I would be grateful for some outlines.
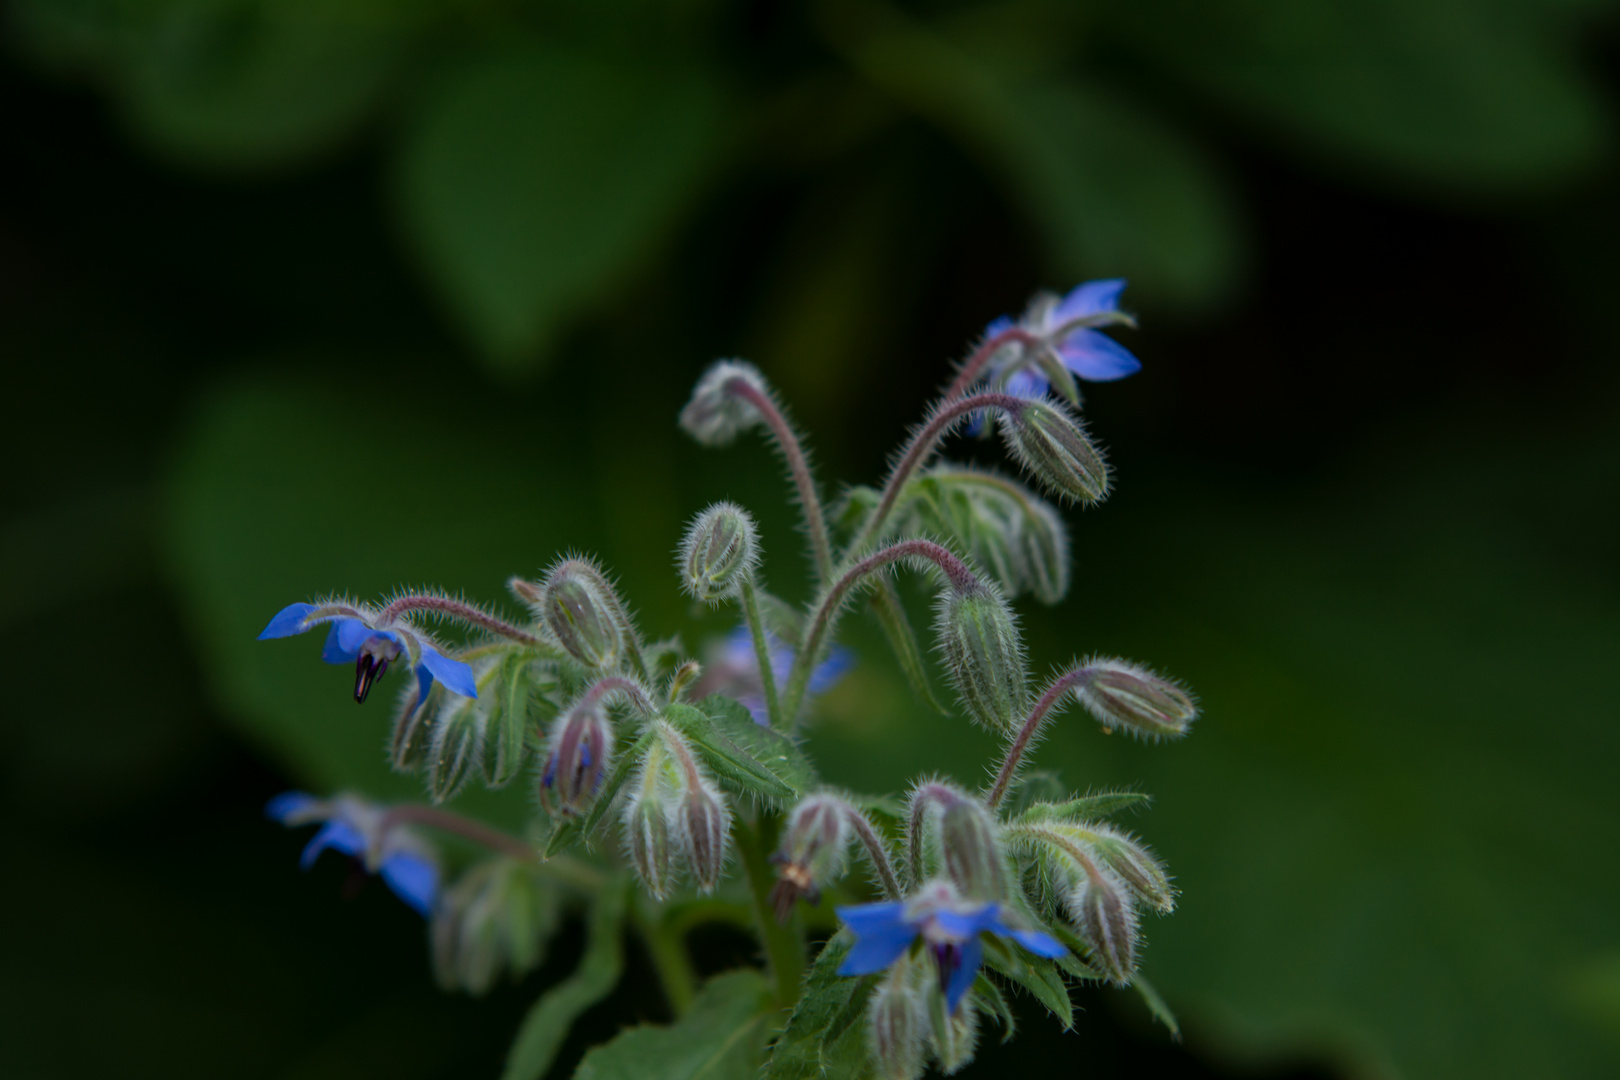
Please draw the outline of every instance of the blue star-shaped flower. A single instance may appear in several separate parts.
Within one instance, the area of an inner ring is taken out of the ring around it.
[[[1107,279],[1083,283],[1059,300],[1048,294],[1037,298],[1016,325],[1009,317],[1000,317],[987,327],[986,335],[993,337],[1017,326],[1046,343],[1068,369],[1081,379],[1094,382],[1118,380],[1139,371],[1142,365],[1131,352],[1092,326],[1098,323],[1129,321],[1117,304],[1127,282],[1123,279]],[[1013,374],[1007,382],[1007,392],[1021,396],[1037,396],[1046,392],[1049,382],[1037,369],[1025,368]]]
[[[762,726],[769,726],[768,710],[763,695],[757,655],[749,628],[744,625],[733,629],[711,661],[711,667],[726,676],[726,682],[716,689],[734,697],[749,710],[755,721]],[[847,648],[835,645],[824,661],[812,671],[807,687],[807,696],[820,695],[832,689],[855,664],[855,653]],[[770,650],[772,673],[779,687],[786,683],[797,655],[794,648],[773,634],[767,633],[767,644]]]
[[[444,655],[426,638],[403,625],[381,628],[373,625],[374,616],[364,609],[341,604],[315,605],[295,602],[277,613],[257,638],[261,640],[298,635],[325,623],[330,627],[321,658],[331,664],[355,663],[356,667],[355,701],[363,704],[373,684],[403,654],[418,678],[418,703],[425,701],[435,678],[453,693],[476,698],[476,681],[469,665]]]
[[[974,980],[984,957],[980,934],[987,932],[1013,940],[1040,957],[1057,957],[1067,952],[1063,945],[1045,932],[1015,928],[1004,921],[1002,904],[964,900],[949,883],[935,881],[910,900],[873,903],[837,908],[837,915],[856,936],[856,942],[838,969],[840,975],[863,975],[880,971],[898,960],[920,936],[934,955],[949,1010],[954,1013]]]
[[[425,917],[431,914],[438,894],[439,869],[431,854],[409,829],[402,827],[385,828],[385,810],[355,796],[341,795],[327,801],[303,792],[293,791],[276,796],[266,806],[266,816],[290,828],[319,822],[323,825],[303,851],[299,865],[308,871],[322,852],[330,848],[359,860],[369,872],[377,874],[401,900]]]

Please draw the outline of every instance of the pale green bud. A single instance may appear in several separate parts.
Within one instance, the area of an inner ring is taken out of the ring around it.
[[[537,613],[554,638],[570,656],[587,667],[605,671],[616,668],[624,651],[624,632],[620,617],[622,608],[610,583],[594,563],[585,559],[567,559],[556,565],[549,573],[543,585]]]
[[[950,678],[971,718],[988,728],[1000,732],[1012,732],[1020,722],[1026,705],[1026,674],[1022,646],[1014,614],[994,585],[983,584],[963,589],[948,589],[940,597],[937,622],[939,644]]]
[[[638,794],[626,805],[624,817],[627,855],[638,876],[652,897],[661,901],[667,896],[672,882],[673,850],[668,812],[663,801],[655,797],[644,797]]]
[[[763,417],[757,406],[748,399],[750,394],[766,397],[769,391],[763,376],[753,365],[740,360],[718,361],[708,369],[695,386],[692,397],[680,414],[679,424],[695,441],[708,446],[723,446],[762,421]]]
[[[488,719],[488,709],[486,699],[473,699],[456,695],[448,698],[440,709],[432,729],[432,737],[426,761],[428,788],[433,802],[440,803],[456,795],[470,776],[479,771]]]
[[[1001,426],[1008,449],[1015,459],[1055,495],[1089,504],[1101,501],[1109,491],[1109,472],[1101,453],[1089,439],[1082,424],[1063,407],[1051,402],[1031,400],[1023,403],[1016,411],[1003,417]]]
[[[1005,862],[1002,854],[995,820],[983,803],[971,797],[963,797],[946,805],[940,817],[940,844],[946,874],[965,899],[1001,901],[1005,895]]]
[[[692,522],[682,541],[679,558],[683,588],[694,598],[712,603],[734,596],[743,585],[752,581],[758,559],[757,530],[751,514],[732,502],[720,502],[707,508]]]
[[[841,876],[852,831],[849,818],[858,812],[842,797],[829,793],[817,793],[801,801],[790,814],[778,850],[770,859],[777,867],[778,880],[770,892],[779,922],[786,922],[796,901],[801,897],[813,904],[818,902],[822,885]]]
[[[1110,871],[1141,901],[1163,913],[1173,911],[1175,892],[1163,864],[1146,846],[1132,836],[1102,824],[1088,823],[1082,827],[1089,835],[1088,846],[1105,868]]]
[[[1069,895],[1067,903],[1077,931],[1088,947],[1093,964],[1110,980],[1121,985],[1128,983],[1136,968],[1137,918],[1135,907],[1130,903],[1123,886],[1109,874],[1093,868],[1089,868]]]
[[[873,993],[868,1004],[869,1045],[881,1080],[914,1080],[922,1075],[925,1067],[925,1047],[930,1021],[927,998],[914,971],[915,962],[910,956],[903,956],[893,964]]]
[[[1173,682],[1139,665],[1113,658],[1091,658],[1084,665],[1089,677],[1075,686],[1075,694],[1086,709],[1107,728],[1123,728],[1135,734],[1150,737],[1179,737],[1185,735],[1197,714],[1196,704],[1188,693]]]
[[[559,898],[532,867],[503,856],[475,864],[445,892],[433,915],[430,933],[434,971],[438,982],[447,989],[460,989],[477,996],[489,990],[504,971],[516,980],[534,969],[542,959],[545,943],[556,928]]]
[[[944,1075],[952,1075],[973,1060],[979,1032],[978,1015],[975,1000],[970,996],[963,999],[954,1013],[948,1011],[943,993],[929,994],[929,1009],[931,1021],[931,1046],[938,1069]]]
[[[702,892],[712,892],[719,882],[724,870],[729,840],[730,814],[720,793],[708,782],[688,786],[680,799],[677,820],[680,840],[695,881]]]

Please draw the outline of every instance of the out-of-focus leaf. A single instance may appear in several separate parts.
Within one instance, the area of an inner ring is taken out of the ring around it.
[[[110,0],[25,0],[13,6],[14,22],[28,48],[49,64],[83,73],[111,85],[135,132],[162,150],[186,161],[212,166],[253,167],[290,162],[333,147],[377,108],[407,56],[415,29],[412,10],[389,12],[375,6],[340,3],[280,3],[264,0],[161,0],[137,5]]]
[[[1153,1017],[1167,1028],[1173,1038],[1179,1041],[1181,1035],[1180,1026],[1172,1011],[1154,987],[1138,973],[1132,979],[1131,985],[1135,989]]]
[[[869,1069],[864,1030],[866,1004],[876,980],[871,977],[848,977],[837,975],[837,969],[855,940],[847,929],[841,929],[828,941],[810,968],[802,994],[784,1031],[776,1041],[763,1074],[763,1080],[818,1080],[823,1076],[854,1077],[863,1075]]]
[[[985,940],[985,962],[990,968],[1026,989],[1042,1004],[1065,1029],[1073,1026],[1073,1008],[1066,985],[1052,960],[1022,951],[1018,946],[996,939]]]
[[[563,319],[585,302],[600,299],[605,289],[652,249],[692,199],[714,161],[722,125],[723,100],[707,69],[671,61],[590,54],[532,42],[497,50],[467,63],[430,89],[400,161],[399,184],[406,225],[428,272],[476,341],[502,370],[515,372],[531,367]]]
[[[588,1051],[574,1074],[576,1080],[750,1080],[757,1075],[762,1048],[769,1029],[769,987],[762,974],[748,968],[716,976],[704,985],[688,1012],[670,1026],[645,1025],[625,1031],[610,1042]]]
[[[584,1011],[607,996],[619,980],[623,967],[622,926],[627,896],[627,885],[618,882],[603,889],[588,906],[586,947],[575,974],[545,991],[524,1019],[511,1048],[501,1080],[540,1080],[547,1073],[572,1025]]]
[[[792,739],[754,721],[747,709],[731,698],[716,694],[697,702],[697,709],[711,720],[717,733],[748,754],[750,759],[766,771],[782,795],[772,794],[771,798],[793,798],[814,788],[817,782],[817,775],[813,766],[800,748]]]
[[[1357,167],[1453,188],[1496,189],[1562,177],[1595,159],[1609,141],[1608,122],[1596,82],[1583,73],[1576,8],[1583,5],[1521,0],[1313,0],[1307,2],[1153,0],[1116,5],[1117,19],[1135,49],[1275,129],[1289,145],[1331,152]]]

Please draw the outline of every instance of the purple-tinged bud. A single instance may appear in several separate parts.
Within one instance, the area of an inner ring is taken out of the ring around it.
[[[700,890],[706,893],[716,888],[723,873],[727,854],[730,824],[730,814],[721,795],[710,783],[704,783],[688,786],[680,798],[678,817],[680,837],[693,876]]]
[[[997,826],[991,813],[978,799],[964,797],[944,807],[940,820],[940,843],[946,874],[965,899],[999,901],[1005,897],[1005,862],[1001,849]]]
[[[558,643],[576,660],[587,667],[599,670],[611,670],[617,667],[624,650],[624,632],[620,617],[622,608],[610,583],[594,563],[584,559],[566,559],[547,573],[537,613]]]
[[[594,799],[607,772],[613,745],[613,733],[600,699],[588,696],[555,720],[552,729],[549,752],[542,770],[539,792],[541,803],[549,813],[572,815],[584,811]]]
[[[1163,865],[1149,849],[1133,837],[1102,824],[1088,823],[1076,830],[1083,829],[1087,836],[1085,841],[1098,860],[1124,884],[1136,898],[1161,913],[1168,913],[1174,909],[1175,890]]]
[[[908,956],[901,957],[874,991],[868,1004],[869,1044],[881,1080],[914,1080],[922,1075],[925,1065],[924,1052],[929,1023],[927,999],[914,972],[915,962]]]
[[[1180,737],[1186,734],[1197,713],[1196,704],[1188,693],[1176,684],[1139,665],[1113,658],[1091,658],[1084,665],[1090,677],[1076,685],[1075,694],[1086,709],[1106,728],[1121,727],[1141,737]]]
[[[354,691],[354,699],[358,705],[364,703],[373,684],[382,678],[391,662],[397,660],[403,649],[397,641],[379,635],[369,638],[359,649],[356,661],[356,681]]]
[[[844,799],[829,793],[820,793],[806,798],[795,807],[783,831],[781,845],[771,860],[777,864],[778,880],[770,893],[779,922],[786,922],[796,901],[802,897],[812,904],[818,903],[821,884],[834,880],[842,874],[846,852],[851,836],[849,814],[854,812]]]
[[[624,819],[627,855],[638,876],[652,897],[661,901],[667,896],[672,880],[672,852],[671,831],[668,813],[663,800],[638,794],[626,805]]]
[[[736,595],[741,587],[753,579],[758,558],[757,530],[751,514],[732,502],[719,502],[704,510],[689,527],[681,543],[680,562],[683,588],[696,599],[713,603]]]
[[[1068,906],[1077,931],[1087,945],[1094,965],[1111,980],[1122,985],[1128,983],[1136,968],[1137,915],[1121,884],[1109,874],[1093,867],[1086,867],[1087,871],[1068,897]]]
[[[708,369],[695,386],[692,397],[680,414],[679,424],[695,441],[707,446],[724,446],[764,419],[759,410],[746,396],[747,391],[764,397],[769,393],[766,382],[756,367],[741,360],[718,361]]]
[[[948,1010],[944,994],[930,994],[929,1006],[931,1033],[930,1043],[938,1069],[944,1075],[952,1075],[973,1060],[979,1031],[977,1008],[972,997],[963,998],[954,1012]]]
[[[1090,504],[1101,501],[1109,491],[1109,472],[1101,453],[1089,439],[1082,424],[1063,407],[1052,402],[1031,400],[1015,412],[1004,415],[1001,427],[1010,454],[1056,496]]]
[[[948,672],[961,701],[973,720],[992,730],[1005,733],[1013,731],[1022,719],[1026,703],[1026,675],[1023,652],[1014,614],[995,585],[984,583],[968,589],[948,589],[940,596],[937,619],[939,645]]]

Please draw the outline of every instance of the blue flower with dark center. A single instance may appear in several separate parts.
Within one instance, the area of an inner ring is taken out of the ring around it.
[[[298,635],[326,623],[330,627],[321,658],[330,664],[356,664],[355,702],[364,703],[372,685],[403,655],[418,679],[418,705],[425,700],[436,678],[451,692],[468,697],[477,697],[475,678],[469,665],[446,656],[422,634],[401,623],[382,628],[374,625],[376,616],[364,608],[341,604],[293,603],[276,614],[258,637],[262,640]]]
[[[389,824],[386,810],[355,796],[341,795],[325,800],[306,793],[294,791],[275,796],[266,806],[266,816],[290,828],[318,822],[323,824],[301,854],[300,866],[307,871],[323,851],[331,849],[352,857],[369,872],[378,875],[402,901],[425,917],[431,914],[438,894],[439,869],[429,849],[406,826]]]
[[[846,976],[870,974],[883,970],[900,958],[919,937],[933,954],[949,1011],[954,1013],[973,982],[984,957],[980,935],[988,932],[1014,941],[1040,957],[1061,957],[1067,950],[1058,940],[1041,931],[1019,929],[1005,922],[1003,906],[998,903],[964,900],[948,882],[933,882],[910,900],[873,903],[838,908],[836,913],[857,939],[837,971]]]
[[[756,649],[748,625],[742,625],[733,630],[724,640],[723,645],[711,655],[707,676],[696,695],[719,692],[733,697],[747,708],[756,722],[762,726],[769,726],[768,709],[764,699]],[[807,696],[816,696],[831,690],[855,665],[855,653],[847,648],[835,645],[828,655],[812,672],[807,685]],[[778,687],[785,685],[797,655],[797,650],[774,634],[767,633],[767,644],[770,651],[772,672]]]

